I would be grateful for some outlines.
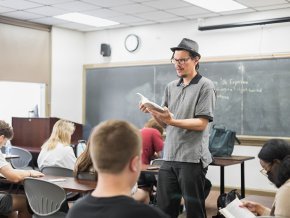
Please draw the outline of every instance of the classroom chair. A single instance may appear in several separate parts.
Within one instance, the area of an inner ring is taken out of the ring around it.
[[[12,155],[17,155],[20,157],[18,158],[14,158],[10,159],[10,162],[13,168],[18,169],[33,169],[33,167],[30,167],[29,164],[32,159],[32,154],[27,150],[26,149],[15,146],[11,146],[10,153]]]
[[[30,207],[33,212],[33,218],[47,217],[52,218],[61,218],[66,216],[66,213],[60,211],[64,203],[65,205],[66,195],[64,189],[57,185],[53,183],[47,181],[31,178],[26,178],[24,181],[24,190]]]
[[[48,167],[43,167],[40,171],[46,175],[59,176],[69,177],[73,177],[73,170],[61,167],[53,166],[46,166]],[[79,193],[73,192],[67,192],[66,196],[68,201],[73,201],[79,198]]]

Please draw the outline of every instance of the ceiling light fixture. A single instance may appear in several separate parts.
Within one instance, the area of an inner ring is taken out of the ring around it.
[[[53,16],[56,18],[65,20],[73,22],[87,25],[97,27],[101,27],[115,25],[120,24],[120,23],[113,21],[101,18],[83,14],[79,13],[68,13],[63,15]]]
[[[221,12],[237,10],[242,9],[248,8],[247,7],[239,3],[232,0],[193,0],[183,0],[185,1],[195,5],[206,9],[215,12]]]

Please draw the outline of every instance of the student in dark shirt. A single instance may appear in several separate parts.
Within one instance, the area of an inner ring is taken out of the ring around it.
[[[90,137],[90,153],[94,168],[95,168],[98,174],[98,184],[96,188],[92,193],[77,201],[70,210],[67,216],[69,218],[75,218],[84,217],[88,218],[92,217],[105,218],[126,218],[130,217],[147,218],[158,218],[167,217],[164,213],[148,205],[137,202],[131,196],[131,191],[139,176],[142,164],[141,163],[141,137],[140,132],[137,128],[125,121],[110,120],[102,123],[95,127]]]
[[[89,180],[93,180],[97,181],[98,179],[98,175],[95,169],[94,168],[93,163],[91,157],[89,153],[90,147],[90,143],[89,143],[85,146],[85,150],[83,152],[77,159],[74,170],[74,176],[77,178],[85,179]],[[131,192],[131,196],[137,201],[144,203],[149,203],[149,193],[146,191],[142,189],[138,188],[137,183],[136,184],[132,189]],[[87,175],[85,175],[81,173],[85,173]]]

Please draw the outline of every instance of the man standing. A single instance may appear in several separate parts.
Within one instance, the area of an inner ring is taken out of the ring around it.
[[[166,87],[163,99],[164,112],[148,109],[143,105],[139,106],[142,112],[150,112],[157,121],[166,128],[166,137],[164,149],[164,162],[160,169],[158,177],[157,198],[157,203],[159,207],[173,218],[178,216],[181,197],[184,198],[187,217],[194,218],[206,218],[204,189],[205,181],[205,176],[207,171],[207,167],[212,161],[211,155],[208,148],[209,134],[209,129],[208,125],[213,119],[213,114],[216,98],[215,90],[212,81],[200,75],[198,71],[200,56],[198,52],[198,44],[192,40],[184,38],[177,47],[170,48],[173,52],[171,61],[174,65],[179,79],[171,82]]]
[[[161,211],[157,209],[136,201],[131,196],[131,191],[137,180],[140,174],[141,166],[141,137],[140,132],[137,128],[125,121],[110,120],[99,124],[92,132],[90,136],[90,154],[94,167],[98,174],[98,183],[96,188],[92,193],[77,201],[69,211],[67,218],[75,218],[84,217],[88,218],[92,217],[105,218],[126,218],[130,217],[147,218],[166,218],[167,216]]]

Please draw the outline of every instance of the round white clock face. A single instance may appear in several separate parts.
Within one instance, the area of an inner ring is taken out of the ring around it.
[[[125,47],[127,51],[132,52],[136,50],[138,48],[139,44],[139,38],[138,36],[134,34],[131,34],[127,36],[125,40]]]

